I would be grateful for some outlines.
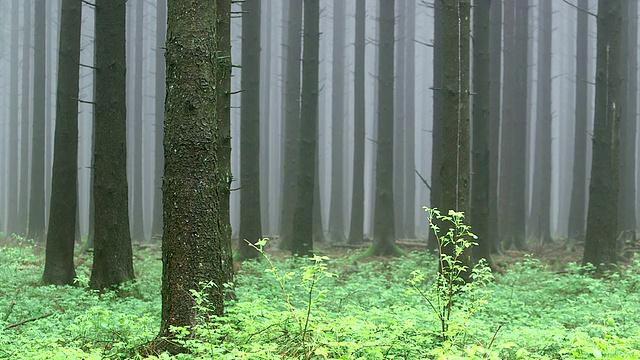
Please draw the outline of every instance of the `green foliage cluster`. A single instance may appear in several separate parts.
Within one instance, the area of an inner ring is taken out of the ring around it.
[[[437,256],[414,252],[397,259],[376,259],[354,263],[357,254],[337,259],[323,257],[278,259],[245,262],[236,278],[237,300],[229,303],[225,318],[208,317],[208,303],[199,301],[203,324],[197,328],[198,338],[186,336],[181,340],[193,353],[172,357],[178,359],[580,359],[640,359],[640,260],[600,277],[591,276],[590,269],[571,264],[559,272],[551,271],[535,258],[526,257],[491,282],[479,285],[473,291],[456,293],[452,307],[450,336],[443,341],[439,315],[422,296],[410,293],[417,290],[406,280],[415,278],[415,270],[420,269],[425,276],[424,281],[415,285],[430,299],[434,299],[433,283],[439,267]],[[137,280],[115,291],[100,293],[90,291],[81,280],[77,287],[42,286],[39,281],[44,257],[28,245],[0,248],[0,359],[136,359],[135,349],[156,337],[160,319],[160,271],[159,249],[136,250]],[[79,266],[78,274],[87,274],[90,261],[89,257]],[[13,324],[46,315],[52,315],[7,328]],[[169,359],[168,354],[156,354],[151,359]],[[481,300],[482,306],[470,305]]]

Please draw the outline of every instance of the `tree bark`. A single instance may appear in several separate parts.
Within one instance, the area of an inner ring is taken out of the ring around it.
[[[616,243],[618,211],[619,151],[621,111],[621,72],[620,65],[621,43],[622,1],[598,0],[597,33],[596,90],[595,115],[593,137],[593,152],[585,244],[583,264],[591,263],[601,270],[606,269],[617,262]]]
[[[500,244],[499,240],[501,237],[499,233],[498,218],[498,188],[499,174],[498,170],[500,149],[500,134],[501,106],[502,96],[501,92],[502,74],[502,0],[491,1],[490,37],[490,70],[491,74],[490,87],[490,132],[489,136],[490,146],[489,169],[490,173],[489,178],[489,208],[488,231],[487,235],[491,240],[491,252],[497,252]]]
[[[77,194],[78,113],[80,41],[82,14],[82,3],[75,0],[62,0],[60,27],[60,44],[59,51],[55,132],[52,183],[51,208],[49,216],[49,228],[46,245],[46,255],[43,279],[44,284],[65,285],[73,284],[75,273],[73,259],[76,218]]]
[[[95,224],[93,264],[90,282],[90,287],[94,289],[103,289],[113,287],[134,278],[128,207],[128,187],[126,173],[126,51],[125,39],[126,19],[126,0],[96,0],[95,27],[95,65],[96,69],[94,133],[94,170]]]
[[[440,208],[442,192],[441,183],[441,175],[440,171],[442,162],[442,107],[443,85],[442,73],[443,63],[443,35],[444,27],[442,11],[443,11],[443,1],[439,0],[434,0],[434,35],[433,58],[433,108],[432,131],[431,181],[430,188],[430,207],[435,208]],[[434,233],[430,230],[427,246],[428,249],[433,250],[437,249],[437,242]]]

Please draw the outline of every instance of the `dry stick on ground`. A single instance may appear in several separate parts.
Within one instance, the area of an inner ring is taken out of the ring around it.
[[[26,323],[34,321],[48,317],[54,314],[55,313],[51,312],[40,316],[31,318],[12,324],[7,326],[3,328],[3,330],[7,330],[12,328],[17,327]]]

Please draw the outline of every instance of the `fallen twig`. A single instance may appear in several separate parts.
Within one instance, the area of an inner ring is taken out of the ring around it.
[[[31,318],[12,324],[9,325],[3,328],[3,330],[7,330],[12,328],[17,327],[26,323],[34,321],[48,317],[54,314],[55,313],[51,312],[40,316]]]

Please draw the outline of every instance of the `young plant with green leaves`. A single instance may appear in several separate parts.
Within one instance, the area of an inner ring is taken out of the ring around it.
[[[408,280],[412,288],[409,292],[419,294],[427,303],[437,318],[440,326],[439,335],[443,341],[453,341],[459,335],[465,332],[466,324],[472,315],[486,302],[484,298],[487,292],[483,290],[483,286],[489,283],[493,278],[491,271],[485,261],[479,261],[471,270],[470,281],[466,281],[463,275],[469,271],[461,258],[470,247],[478,245],[472,241],[478,238],[471,231],[470,226],[464,223],[464,213],[450,210],[447,215],[442,215],[440,211],[434,208],[423,207],[428,214],[429,225],[434,233],[438,247],[439,270],[433,276],[433,281],[429,290],[424,290],[419,286],[426,281],[426,275],[419,270],[412,271],[412,277]],[[438,223],[446,224],[447,232],[442,234]]]

